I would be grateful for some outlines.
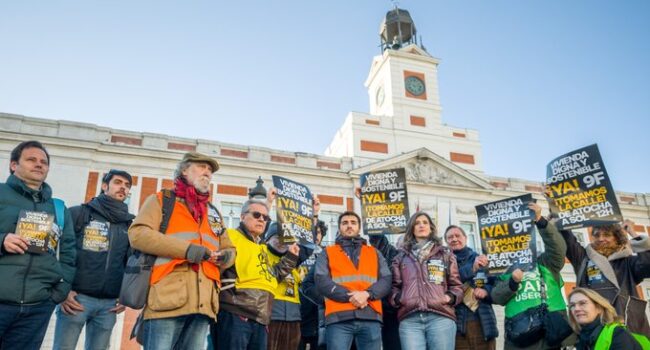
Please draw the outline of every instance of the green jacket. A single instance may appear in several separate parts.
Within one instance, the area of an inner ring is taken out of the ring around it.
[[[545,251],[537,257],[537,264],[543,266],[553,277],[559,286],[561,284],[561,271],[564,266],[566,253],[566,245],[562,237],[556,227],[554,222],[548,222],[543,219],[537,223],[537,227],[545,246]],[[505,305],[520,292],[524,292],[519,290],[519,284],[514,282],[511,278],[498,280],[490,295],[494,304]],[[550,349],[543,339],[527,348],[526,350]],[[506,350],[515,349],[521,349],[506,340],[504,347]]]
[[[566,245],[562,237],[556,227],[554,222],[548,222],[542,218],[537,224],[538,230],[545,246],[545,251],[537,257],[537,264],[544,266],[554,277],[556,281],[561,281],[561,271],[565,263],[566,249]],[[512,285],[511,279],[498,281],[492,291],[491,296],[494,304],[505,305],[517,293],[517,289],[513,290],[508,287]]]
[[[65,210],[65,224],[59,243],[59,261],[54,254],[46,253],[41,255],[28,253],[22,254],[7,253],[4,249],[4,239],[8,233],[15,233],[20,210],[41,211],[56,215],[50,186],[44,183],[39,191],[33,190],[26,186],[24,182],[13,175],[9,175],[6,183],[0,183],[0,282],[0,303],[23,304],[39,303],[50,299],[56,303],[63,301],[67,296],[74,278],[76,255],[74,227],[69,212]]]

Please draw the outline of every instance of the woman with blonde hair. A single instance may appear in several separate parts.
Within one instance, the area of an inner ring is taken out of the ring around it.
[[[617,314],[613,306],[604,298],[594,290],[583,288],[576,288],[569,295],[569,322],[571,326],[578,335],[578,342],[576,345],[576,350],[646,350],[646,346],[642,346],[628,330],[623,324],[621,319]]]

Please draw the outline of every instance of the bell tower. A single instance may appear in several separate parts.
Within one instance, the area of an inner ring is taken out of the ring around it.
[[[396,8],[386,13],[381,23],[379,33],[380,39],[381,55],[374,57],[365,85],[368,89],[370,113],[374,115],[383,115],[395,117],[395,126],[408,126],[412,121],[416,124],[433,125],[441,124],[441,110],[438,93],[437,71],[439,61],[428,53],[417,37],[416,25],[407,10]]]
[[[350,112],[345,121],[326,150],[324,155],[342,157],[353,157],[355,168],[422,148],[426,148],[461,167],[476,173],[482,173],[481,147],[477,130],[449,126],[442,123],[438,86],[438,72],[439,60],[431,55],[424,46],[419,36],[413,19],[408,11],[396,7],[387,12],[380,25],[379,32],[381,53],[373,58],[368,76],[364,84],[368,91],[369,103],[369,113]]]

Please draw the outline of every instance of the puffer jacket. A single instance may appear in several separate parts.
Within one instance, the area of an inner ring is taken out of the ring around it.
[[[391,302],[398,310],[398,319],[402,320],[413,312],[433,312],[452,319],[456,320],[454,307],[463,300],[463,290],[456,259],[450,250],[446,247],[434,245],[424,260],[420,263],[411,251],[401,248],[399,253],[393,260],[392,264],[393,284]],[[444,264],[444,280],[440,285],[429,281],[428,263],[440,262]],[[451,304],[443,303],[444,295],[449,295],[452,300]]]
[[[465,336],[467,332],[467,319],[478,317],[483,333],[484,339],[489,340],[498,337],[498,330],[496,316],[493,309],[490,293],[496,281],[495,277],[491,276],[487,278],[487,282],[482,288],[489,293],[485,299],[479,300],[479,306],[474,312],[461,302],[455,309],[456,315],[457,333],[461,334]],[[462,249],[453,252],[457,259],[461,281],[465,284],[469,284],[470,287],[475,287],[474,282],[474,278],[476,274],[473,270],[474,263],[479,254],[467,246]]]
[[[49,299],[56,303],[63,301],[68,296],[75,273],[75,267],[76,255],[74,230],[69,211],[65,209],[65,224],[59,243],[59,256],[58,261],[54,254],[47,253],[43,254],[12,254],[5,251],[3,247],[4,239],[8,233],[15,233],[18,219],[21,210],[40,211],[55,215],[55,209],[52,198],[52,191],[48,183],[43,183],[41,189],[37,191],[30,188],[21,180],[14,175],[10,175],[5,183],[0,185],[0,282],[0,303],[21,304],[33,304],[42,302]]]
[[[268,325],[271,321],[272,307],[274,297],[272,293],[265,290],[248,288],[244,289],[239,289],[235,286],[235,282],[238,278],[238,274],[236,269],[237,261],[235,265],[225,270],[222,275],[223,286],[220,295],[220,305],[221,309],[236,315],[253,320],[264,325]],[[279,283],[297,266],[298,256],[288,252],[282,256],[278,263],[268,267],[270,274],[276,278]],[[250,241],[255,242],[251,236],[241,224],[237,230]],[[262,250],[268,254],[268,247],[261,241],[257,242]],[[229,235],[234,229],[228,229],[224,235]],[[263,284],[264,276],[260,275],[257,277]],[[237,254],[237,260],[246,254]],[[243,249],[239,247],[235,243],[235,249]],[[263,260],[258,262],[258,264],[264,264]]]

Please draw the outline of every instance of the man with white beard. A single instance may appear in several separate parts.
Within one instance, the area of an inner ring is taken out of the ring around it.
[[[145,253],[156,256],[151,275],[149,293],[143,313],[144,322],[143,349],[204,349],[210,322],[216,318],[219,306],[218,293],[221,283],[221,270],[233,265],[235,253],[228,235],[222,235],[224,228],[222,217],[216,208],[209,203],[210,180],[220,166],[214,158],[195,152],[185,153],[174,174],[174,189],[162,191],[147,198],[129,230],[129,237],[132,247]]]

